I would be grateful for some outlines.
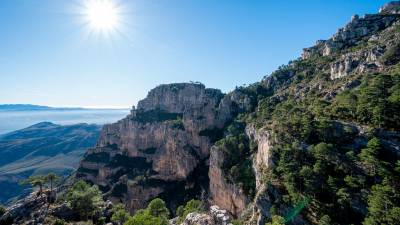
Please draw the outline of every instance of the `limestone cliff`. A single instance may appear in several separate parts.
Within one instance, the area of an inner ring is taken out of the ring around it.
[[[234,215],[239,216],[245,209],[249,203],[249,199],[243,191],[242,189],[237,186],[233,183],[228,181],[224,172],[222,168],[225,160],[227,160],[222,150],[215,146],[211,149],[210,164],[209,170],[210,186],[210,195],[212,203],[213,203],[229,211]]]
[[[130,115],[116,123],[104,126],[96,147],[89,150],[82,161],[77,176],[100,186],[103,191],[107,192],[106,196],[113,201],[124,201],[132,211],[145,207],[148,201],[156,197],[161,197],[166,200],[172,209],[186,200],[200,195],[202,191],[208,190],[207,166],[211,147],[215,141],[222,136],[222,130],[241,107],[245,106],[248,99],[233,94],[224,96],[219,90],[205,88],[203,84],[182,84],[161,85],[150,91],[147,97],[138,103],[137,109],[133,108]]]
[[[393,42],[394,38],[384,34],[391,33],[399,23],[400,15],[398,2],[393,2],[382,7],[379,14],[368,14],[362,17],[356,15],[352,17],[351,22],[347,24],[344,28],[339,29],[337,33],[331,38],[327,40],[319,40],[314,47],[304,49],[302,57],[308,59],[321,56],[339,58],[330,63],[330,76],[332,80],[346,76],[352,73],[359,73],[379,72],[384,70],[385,66],[388,62],[383,58],[386,51],[391,48],[397,47],[398,43]],[[377,34],[382,31],[384,32],[378,36]]]

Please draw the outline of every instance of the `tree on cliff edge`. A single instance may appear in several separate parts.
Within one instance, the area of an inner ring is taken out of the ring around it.
[[[37,175],[35,176],[30,176],[30,177],[26,179],[21,181],[20,184],[22,185],[26,185],[28,184],[34,187],[39,187],[39,191],[38,194],[41,194],[43,191],[43,185],[44,185],[46,181],[45,182],[45,177],[42,175]]]

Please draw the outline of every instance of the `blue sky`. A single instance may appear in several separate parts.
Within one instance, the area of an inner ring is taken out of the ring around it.
[[[124,10],[120,17],[123,24],[118,31],[106,37],[95,32],[88,35],[88,29],[78,11],[80,0],[1,0],[0,5],[0,104],[11,103],[25,103],[56,106],[128,107],[145,97],[151,88],[163,83],[200,81],[208,87],[217,88],[227,92],[240,85],[258,81],[281,65],[300,56],[302,48],[311,46],[319,39],[327,39],[341,27],[347,23],[352,15],[357,14],[375,13],[387,1],[379,0],[288,0],[284,1],[230,0],[113,0]]]

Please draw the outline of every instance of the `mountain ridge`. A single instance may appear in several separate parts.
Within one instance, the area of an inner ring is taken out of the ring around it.
[[[116,110],[127,109],[125,108],[100,108],[102,107],[96,108],[74,107],[53,107],[40,105],[26,104],[0,104],[0,111],[27,111],[31,110],[35,111],[48,110]]]
[[[63,176],[67,175],[76,169],[80,159],[88,147],[94,146],[98,138],[101,126],[91,124],[59,125],[49,122],[42,122],[23,129],[8,133],[0,136],[0,183],[3,193],[0,197],[0,201],[4,203],[8,202],[12,198],[17,197],[21,194],[26,193],[26,187],[20,187],[17,181],[24,179],[33,174],[42,174],[51,171],[59,175]]]
[[[397,224],[400,220],[400,82],[400,0],[385,5],[379,13],[362,17],[356,16],[330,39],[317,42],[315,46],[305,49],[302,57],[282,66],[259,82],[243,87],[239,87],[227,94],[200,84],[185,83],[161,85],[153,89],[149,93],[127,117],[113,124],[104,126],[95,147],[88,150],[81,162],[75,178],[100,186],[105,198],[115,204],[122,202],[126,209],[140,218],[145,211],[141,210],[154,198],[162,198],[173,215],[185,217],[170,220],[170,225],[218,225],[237,224],[254,225],[277,224],[362,224],[366,225],[387,224]],[[222,208],[221,214],[216,216],[209,212],[196,210],[186,215],[182,214],[182,207],[192,198],[199,199],[207,207],[211,205],[210,210]],[[126,224],[136,224],[132,219]]]

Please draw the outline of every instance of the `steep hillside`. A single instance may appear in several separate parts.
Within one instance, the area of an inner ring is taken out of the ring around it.
[[[231,185],[246,192],[252,203],[238,210],[226,204],[226,198],[213,198],[214,202],[239,216],[236,212],[244,212],[240,215],[243,222],[262,225],[276,215],[281,216],[287,224],[398,224],[400,216],[399,180],[400,176],[400,47],[400,3],[396,2],[383,7],[379,14],[353,17],[350,23],[340,30],[329,40],[317,42],[316,46],[304,50],[302,58],[283,66],[260,82],[240,89],[257,98],[257,105],[254,112],[236,117],[238,126],[234,126],[225,138],[217,142],[216,146],[211,152],[210,175],[214,167],[219,168]],[[248,186],[252,174],[242,171],[251,171],[252,167],[256,181],[255,187]],[[212,159],[214,155],[222,159],[222,163]],[[211,188],[214,182],[211,178]]]
[[[33,174],[55,172],[61,175],[67,175],[77,167],[81,158],[87,149],[94,146],[99,136],[100,130],[100,126],[95,125],[81,124],[65,126],[58,125],[46,122],[43,122],[24,129],[6,134],[0,137],[0,187],[2,191],[0,195],[0,201],[4,203],[10,199],[23,193],[25,188],[18,185],[18,180],[25,178]]]

